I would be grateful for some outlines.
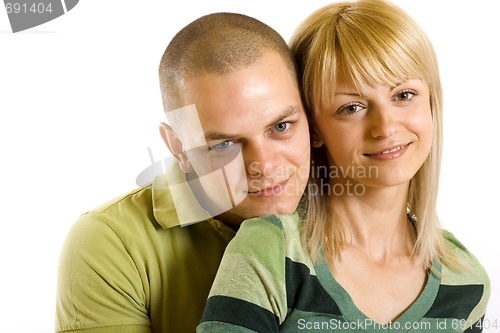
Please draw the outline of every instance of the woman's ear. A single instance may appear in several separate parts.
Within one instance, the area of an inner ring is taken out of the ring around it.
[[[178,162],[183,172],[188,173],[192,172],[193,168],[190,162],[186,153],[183,149],[183,146],[182,142],[170,126],[162,122],[159,127],[160,134],[167,147]]]
[[[324,143],[324,142],[321,137],[317,132],[313,130],[310,135],[311,139],[311,146],[315,148],[317,148],[321,147]]]

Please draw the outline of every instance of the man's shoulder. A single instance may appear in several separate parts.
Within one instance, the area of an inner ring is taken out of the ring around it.
[[[148,185],[131,190],[107,201],[95,207],[87,213],[101,214],[112,213],[124,213],[126,214],[128,210],[141,209],[145,207],[150,209],[152,206],[152,184],[148,184]],[[126,209],[122,212],[118,212],[119,209]]]
[[[234,231],[220,222],[212,218],[201,219],[195,223],[183,225],[179,224],[178,207],[171,201],[167,200],[159,201],[157,197],[166,195],[166,191],[170,193],[168,189],[163,188],[161,193],[154,188],[154,184],[148,184],[117,197],[94,208],[79,216],[69,234],[87,235],[89,237],[108,237],[112,234],[125,242],[134,242],[146,238],[151,242],[163,242],[173,237],[186,237],[202,239],[213,237],[211,234],[221,235],[227,243],[234,235]],[[204,234],[204,237],[200,237],[200,233]]]
[[[151,186],[146,186],[144,187],[138,188],[110,200],[84,213],[79,217],[78,221],[101,221],[111,226],[112,225],[120,224],[126,222],[146,220],[150,222],[152,218],[152,211],[153,211]]]
[[[117,244],[142,237],[146,237],[147,230],[156,227],[151,200],[151,186],[147,187],[138,188],[108,201],[80,215],[72,225],[67,236],[67,243],[80,244],[81,247],[88,243],[93,244],[99,241],[107,243],[113,242]]]

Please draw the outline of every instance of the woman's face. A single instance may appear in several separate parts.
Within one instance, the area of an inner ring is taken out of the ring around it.
[[[428,84],[420,80],[409,80],[394,87],[381,85],[365,86],[359,92],[353,84],[344,80],[338,80],[333,101],[327,108],[321,109],[316,117],[317,131],[320,139],[316,145],[325,144],[330,165],[330,183],[343,183],[350,181],[372,187],[389,187],[408,183],[416,173],[429,155],[432,143],[433,128]]]

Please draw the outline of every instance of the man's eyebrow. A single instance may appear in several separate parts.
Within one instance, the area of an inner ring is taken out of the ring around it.
[[[269,123],[265,127],[270,127],[282,122],[287,118],[293,115],[301,112],[301,108],[297,105],[293,106],[290,106]],[[214,140],[225,140],[237,138],[239,134],[232,134],[222,133],[215,131],[209,131],[205,133],[205,141]]]
[[[236,135],[230,134],[219,133],[214,131],[210,131],[205,134],[205,139],[206,141],[215,140],[225,140],[232,139],[236,137]]]
[[[269,123],[268,123],[267,127],[270,127],[282,122],[287,118],[293,115],[301,112],[301,110],[298,105],[293,105],[295,106],[290,106],[286,109],[272,121]]]

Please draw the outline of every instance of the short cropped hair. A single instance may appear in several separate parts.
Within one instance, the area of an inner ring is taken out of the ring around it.
[[[176,34],[167,47],[161,59],[159,70],[160,87],[162,94],[163,104],[165,112],[185,106],[182,93],[185,83],[201,74],[210,74],[223,75],[249,66],[256,63],[267,51],[277,52],[282,58],[294,77],[297,78],[296,66],[286,41],[273,29],[257,19],[242,14],[221,12],[206,15],[199,18],[187,25]]]

